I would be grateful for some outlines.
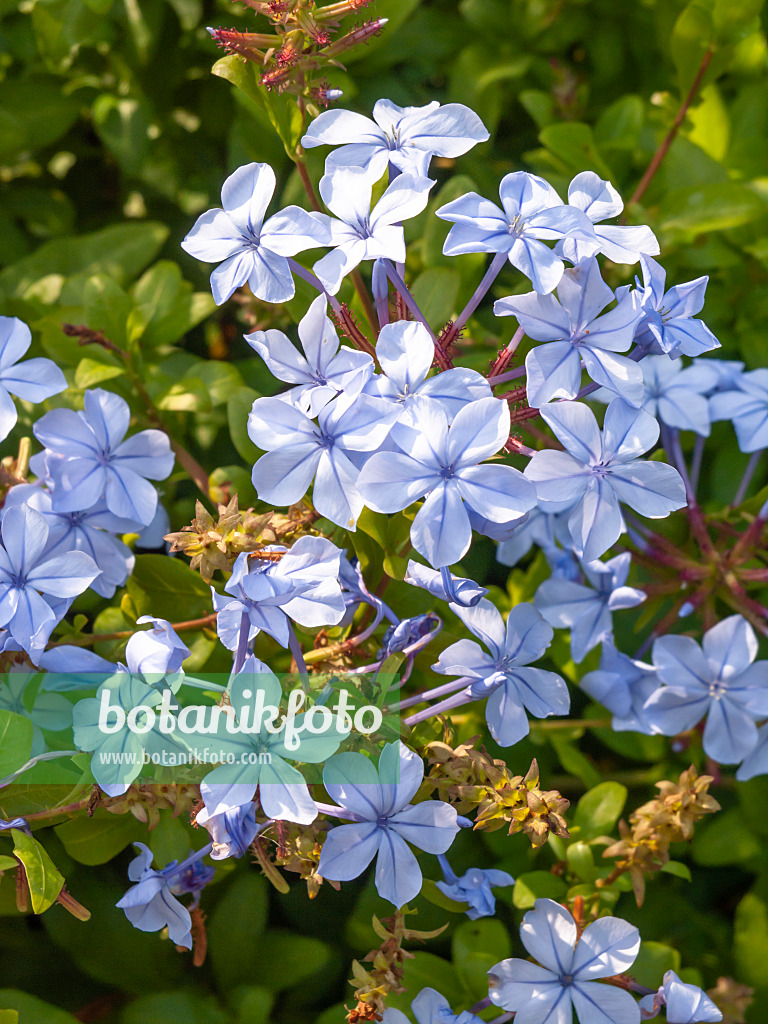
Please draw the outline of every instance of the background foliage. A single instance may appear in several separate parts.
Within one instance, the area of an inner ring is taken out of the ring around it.
[[[33,328],[36,352],[57,360],[76,390],[104,384],[127,399],[140,426],[161,420],[212,474],[212,499],[239,492],[242,507],[257,502],[249,478],[255,451],[245,432],[245,414],[256,394],[269,394],[275,385],[241,339],[244,326],[283,326],[299,319],[308,305],[305,292],[277,312],[254,301],[214,309],[203,267],[178,248],[197,213],[216,205],[225,174],[248,160],[268,161],[276,168],[284,203],[305,203],[298,178],[268,117],[274,96],[258,103],[210,72],[219,55],[204,26],[256,27],[248,8],[206,0],[0,0],[0,314],[23,318]],[[452,166],[444,160],[430,211],[471,188],[492,196],[500,176],[518,167],[546,175],[563,194],[573,173],[592,168],[629,198],[686,93],[708,45],[716,48],[704,85],[667,158],[643,198],[644,220],[657,232],[671,282],[710,274],[705,320],[723,344],[723,357],[741,359],[751,368],[768,365],[768,52],[760,0],[460,0],[376,0],[371,13],[391,19],[383,35],[353,53],[331,82],[344,90],[343,104],[365,112],[383,95],[403,105],[461,100],[481,114],[493,137]],[[139,933],[113,907],[124,891],[130,841],[147,840],[160,864],[200,844],[184,816],[163,815],[151,833],[135,817],[98,812],[95,820],[66,823],[47,833],[46,848],[93,919],[86,926],[55,907],[43,917],[16,915],[11,872],[0,883],[0,1006],[21,1010],[22,1024],[71,1024],[73,1018],[132,1024],[256,1024],[264,1020],[342,1020],[350,960],[376,945],[370,915],[385,911],[370,883],[348,883],[338,895],[326,885],[310,904],[301,882],[279,895],[252,865],[228,861],[208,900],[209,956],[200,969],[156,936]],[[694,868],[692,882],[664,873],[651,887],[640,911],[624,896],[621,914],[657,939],[642,953],[650,985],[681,951],[691,979],[711,986],[724,973],[759,990],[748,1020],[768,1021],[768,871],[764,854],[768,781],[760,779],[715,789],[725,811],[700,825],[694,843],[677,857]],[[535,728],[506,757],[521,774],[536,755],[545,781],[575,801],[588,789],[601,826],[593,835],[579,832],[579,810],[571,811],[570,864],[587,879],[593,869],[590,841],[651,795],[654,780],[677,777],[691,757],[660,739],[577,728],[546,733]],[[428,983],[457,1003],[485,996],[485,970],[512,951],[505,926],[542,895],[560,896],[549,849],[536,854],[524,840],[496,833],[457,839],[453,866],[495,865],[521,877],[514,889],[500,890],[500,920],[468,921],[419,897],[417,928],[451,927],[406,967],[412,994]],[[107,603],[90,593],[80,603],[95,633],[130,629],[145,611],[179,621],[208,613],[208,590],[182,563],[142,554],[127,588]],[[440,324],[472,293],[483,258],[441,256],[445,228],[433,218],[408,263],[415,294],[431,323]],[[746,464],[721,423],[709,445],[704,485],[711,502],[726,504]],[[468,571],[497,583],[497,604],[531,598],[538,582],[536,564],[507,576],[488,542],[468,559]],[[163,486],[173,530],[191,520],[196,493],[181,470]],[[226,672],[226,652],[202,631],[192,645],[195,668]],[[98,329],[129,355],[128,360],[62,333],[63,322]],[[478,331],[464,362],[484,369],[491,354]],[[29,431],[33,414],[20,408],[20,423],[7,442],[7,455]],[[457,724],[457,740],[471,738],[479,721],[469,713]],[[561,637],[560,669],[577,678]],[[324,154],[312,151],[307,160],[318,171]],[[117,642],[95,648],[106,656],[115,656]],[[420,238],[426,215],[407,228]],[[367,557],[364,526],[357,554]],[[496,294],[510,293],[502,274]]]

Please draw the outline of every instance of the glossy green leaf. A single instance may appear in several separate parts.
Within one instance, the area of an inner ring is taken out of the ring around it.
[[[11,833],[14,843],[14,855],[22,862],[26,873],[30,894],[33,913],[41,914],[54,903],[64,884],[64,879],[51,860],[45,850],[37,840],[18,829],[12,829]]]
[[[0,778],[10,774],[20,767],[29,759],[31,751],[33,738],[33,726],[29,718],[3,708],[0,711]]]

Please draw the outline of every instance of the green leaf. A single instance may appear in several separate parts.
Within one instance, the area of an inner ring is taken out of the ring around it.
[[[664,975],[668,970],[679,971],[681,958],[678,951],[670,947],[657,942],[642,941],[638,956],[631,968],[631,975],[642,985],[655,990],[661,985]]]
[[[768,977],[764,968],[768,960],[768,909],[764,900],[754,893],[747,893],[742,899],[736,909],[734,924],[734,957],[737,976],[741,982],[755,987],[765,992],[768,988]]]
[[[83,294],[86,322],[91,329],[102,332],[108,339],[121,348],[125,348],[127,341],[126,324],[133,305],[129,297],[110,276],[100,274],[92,276],[87,282]]]
[[[33,739],[33,726],[31,721],[22,715],[0,708],[0,778],[10,774],[23,765],[30,757]]]
[[[726,230],[750,223],[768,213],[768,207],[754,191],[736,182],[709,184],[674,190],[666,194],[659,211],[659,220],[663,231],[678,233],[686,239],[706,232]]]
[[[635,95],[626,95],[617,100],[602,113],[594,128],[594,139],[600,149],[633,150],[637,146],[645,119],[645,108],[642,99]]]
[[[547,898],[558,901],[565,895],[567,887],[563,879],[546,871],[532,871],[520,875],[516,880],[513,892],[512,901],[514,906],[519,909],[528,909],[534,906],[536,899]]]
[[[43,244],[33,254],[0,271],[0,293],[22,295],[26,289],[43,278],[52,275],[71,276],[77,274],[89,275],[102,273],[119,283],[134,276],[154,257],[167,238],[170,229],[159,223],[148,221],[140,223],[115,225],[86,235],[58,238]]]
[[[579,830],[578,835],[579,839],[589,839],[609,833],[613,830],[623,810],[628,794],[627,788],[617,782],[605,782],[596,786],[583,795],[577,805],[573,823]]]
[[[11,989],[0,989],[0,1006],[4,1007],[3,1013],[17,1013],[18,1017],[8,1019],[8,1023],[12,1024],[16,1018],[23,1024],[77,1024],[76,1018],[60,1008],[45,1002],[28,993]],[[0,1024],[6,1023],[0,1013]]]
[[[763,849],[761,842],[750,830],[740,808],[731,808],[702,823],[697,827],[692,844],[693,857],[696,863],[707,866],[718,866],[741,863],[762,855]]]
[[[18,1011],[13,1009],[2,1009],[0,1012],[0,1024],[18,1024],[19,1018]]]
[[[24,865],[29,887],[33,912],[40,915],[54,903],[64,884],[64,878],[58,871],[43,847],[32,837],[17,829],[10,829],[14,844],[14,854]]]
[[[252,441],[248,435],[247,428],[248,419],[253,403],[260,396],[254,389],[247,387],[237,387],[229,396],[227,400],[227,416],[231,439],[238,453],[249,465],[253,464],[262,453]]]
[[[443,995],[454,1009],[463,1002],[470,1006],[468,999],[457,970],[450,962],[434,954],[421,950],[416,950],[413,955],[413,959],[406,960],[403,966],[404,970],[403,985],[408,989],[405,993],[387,996],[387,1007],[391,1006],[404,1012],[410,1010],[410,1006],[415,994],[427,987],[435,988]]]
[[[79,102],[72,96],[64,93],[55,79],[28,76],[21,80],[7,79],[0,84],[0,159],[9,163],[25,152],[33,152],[51,144],[67,132],[78,116]]]
[[[151,125],[151,113],[147,105],[134,97],[123,97],[102,93],[95,100],[92,110],[93,127],[104,144],[112,153],[124,171],[131,175],[138,176],[150,152],[151,141],[149,132]]]
[[[131,842],[140,840],[145,837],[146,827],[130,813],[121,815],[111,814],[103,810],[97,810],[91,818],[83,817],[76,817],[55,827],[54,831],[63,844],[66,851],[74,859],[83,864],[91,866],[106,863],[128,846]]]
[[[593,882],[598,875],[598,871],[595,867],[594,858],[591,847],[585,842],[577,841],[568,845],[567,852],[567,860],[570,871],[582,882]]]
[[[594,786],[599,783],[601,776],[590,760],[577,747],[574,742],[562,736],[551,736],[550,741],[564,769],[582,779],[588,785]]]
[[[143,554],[137,556],[131,580],[150,598],[153,615],[173,621],[202,617],[210,612],[210,590],[197,573],[191,570],[186,562],[161,554]]]
[[[213,996],[187,990],[157,993],[144,996],[131,1003],[121,1015],[121,1024],[231,1024],[232,1020],[231,1015],[220,1006]]]
[[[466,921],[457,927],[452,940],[452,954],[453,962],[459,977],[470,994],[480,996],[487,994],[488,981],[487,970],[511,954],[511,942],[507,930],[499,920],[486,918],[475,921]]]
[[[243,385],[243,379],[239,370],[232,363],[216,360],[200,360],[193,373],[194,377],[202,381],[207,393],[212,407],[216,407],[227,403],[231,394]]]
[[[208,929],[211,962],[218,987],[223,992],[247,980],[252,981],[252,967],[260,959],[266,959],[263,952],[269,948],[271,961],[271,947],[265,943],[263,934],[268,914],[269,885],[264,878],[253,874],[241,874],[234,878],[209,918]]]
[[[610,179],[614,177],[612,170],[604,161],[595,143],[591,126],[577,122],[559,122],[545,127],[539,132],[539,139],[555,158],[557,168],[567,173],[592,170],[604,178]]]
[[[253,63],[246,61],[235,55],[231,55],[218,61],[212,68],[212,73],[227,80],[246,95],[267,117],[283,143],[289,158],[294,159],[303,128],[303,118],[293,97],[287,93],[280,94],[269,92],[259,84],[259,75]]]
[[[318,939],[278,930],[269,930],[262,938],[260,949],[269,951],[269,956],[257,956],[239,976],[239,980],[246,977],[255,984],[275,992],[301,987],[306,980],[324,970],[332,959],[331,947]],[[242,920],[242,911],[238,910],[238,921]],[[290,964],[290,970],[286,970],[286,964]]]
[[[116,365],[111,365],[86,357],[80,360],[75,373],[75,386],[83,390],[97,386],[106,381],[125,374],[124,368]]]
[[[461,282],[461,276],[458,270],[438,267],[433,267],[420,274],[412,284],[411,291],[416,302],[427,321],[437,333],[456,310],[456,302]]]
[[[17,869],[18,863],[13,857],[4,856],[0,856],[0,871],[5,872]]]
[[[678,877],[690,882],[692,878],[690,868],[684,863],[679,861],[669,860],[661,869],[662,872]]]

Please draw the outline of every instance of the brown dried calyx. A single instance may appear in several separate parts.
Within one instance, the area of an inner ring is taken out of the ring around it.
[[[508,835],[525,832],[534,848],[543,845],[549,833],[565,838],[569,836],[564,815],[570,804],[557,790],[541,790],[538,765],[535,758],[525,776],[512,776],[503,760],[492,758],[484,748],[477,748],[471,743],[461,745],[454,750],[444,742],[429,743],[431,770],[424,783],[435,789],[462,814],[477,809],[474,829],[494,831],[508,825]]]
[[[195,520],[180,531],[166,535],[165,539],[171,543],[171,552],[182,552],[191,558],[190,567],[199,571],[203,581],[210,584],[216,571],[230,573],[237,557],[244,552],[256,552],[268,545],[286,541],[308,532],[312,523],[318,515],[303,505],[292,506],[285,516],[271,511],[263,514],[255,514],[252,508],[243,511],[239,509],[238,496],[234,495],[228,504],[217,506],[218,518],[217,522],[201,502],[197,500]]]
[[[692,766],[681,774],[677,783],[666,780],[656,783],[660,795],[638,808],[630,815],[629,824],[621,820],[619,824],[620,840],[607,848],[602,856],[617,859],[616,869],[601,884],[611,884],[622,873],[629,872],[638,906],[643,902],[645,890],[645,876],[660,870],[670,859],[669,844],[691,840],[695,825],[703,816],[720,810],[720,805],[707,791],[713,780],[712,776],[700,775]]]

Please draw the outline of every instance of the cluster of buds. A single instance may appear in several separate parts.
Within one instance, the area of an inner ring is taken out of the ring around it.
[[[292,540],[306,533],[317,515],[303,505],[290,507],[287,515],[270,512],[258,515],[251,509],[240,511],[238,503],[238,495],[234,495],[227,505],[218,505],[218,522],[198,499],[196,506],[196,516],[190,525],[164,537],[171,545],[171,552],[182,552],[191,558],[190,567],[198,571],[205,582],[210,584],[216,570],[229,574],[239,554],[245,552],[256,552],[265,546]]]
[[[261,84],[267,89],[291,93],[310,105],[309,114],[316,114],[319,107],[326,107],[341,96],[341,92],[330,88],[322,76],[329,67],[344,67],[337,58],[353,46],[368,41],[380,32],[387,19],[377,18],[366,21],[339,35],[338,31],[343,18],[367,6],[372,0],[344,0],[321,7],[313,0],[283,0],[279,2],[260,2],[256,0],[242,0],[245,4],[271,21],[271,31],[267,33],[240,32],[222,28],[208,30],[217,45],[228,52],[258,64],[261,69]]]
[[[601,884],[609,885],[624,873],[629,872],[638,906],[642,904],[645,892],[645,877],[660,870],[669,860],[669,847],[673,843],[692,839],[695,824],[704,816],[718,811],[720,806],[707,790],[713,780],[711,776],[699,776],[692,767],[682,773],[677,783],[665,780],[655,784],[660,792],[659,796],[641,806],[630,815],[629,824],[622,820],[619,824],[620,839],[605,850],[603,856],[617,859],[616,868]]]
[[[199,787],[195,784],[164,784],[153,783],[149,784],[132,784],[124,795],[104,799],[96,788],[99,798],[95,802],[109,812],[115,814],[131,813],[140,822],[147,824],[148,831],[154,829],[160,821],[160,811],[171,810],[173,817],[188,813],[200,798]],[[95,807],[90,807],[91,814]]]
[[[298,874],[307,884],[308,895],[311,900],[316,896],[324,880],[318,873],[317,868],[325,835],[331,826],[326,822],[317,820],[311,824],[303,825],[282,821],[276,823],[277,833],[275,839],[274,863],[285,870]],[[340,889],[340,882],[328,881],[333,888]]]
[[[363,1021],[380,1021],[386,1006],[387,996],[404,992],[403,979],[403,964],[406,959],[413,959],[413,954],[401,948],[404,941],[425,941],[436,937],[444,931],[447,925],[433,931],[418,931],[406,927],[405,918],[407,914],[415,912],[404,906],[391,918],[380,920],[373,916],[373,928],[382,941],[381,945],[367,954],[362,961],[353,960],[353,977],[349,983],[355,986],[356,1005],[347,1015],[348,1024],[356,1024]],[[370,962],[370,971],[362,965]]]
[[[492,758],[483,747],[477,748],[470,742],[454,749],[442,742],[429,743],[431,770],[424,783],[433,790],[437,789],[441,797],[454,805],[461,814],[477,808],[475,829],[494,831],[507,826],[509,835],[525,832],[534,848],[543,845],[549,833],[565,838],[569,836],[564,815],[570,803],[557,790],[545,791],[541,790],[538,765],[535,758],[525,776],[512,776],[503,760]]]

